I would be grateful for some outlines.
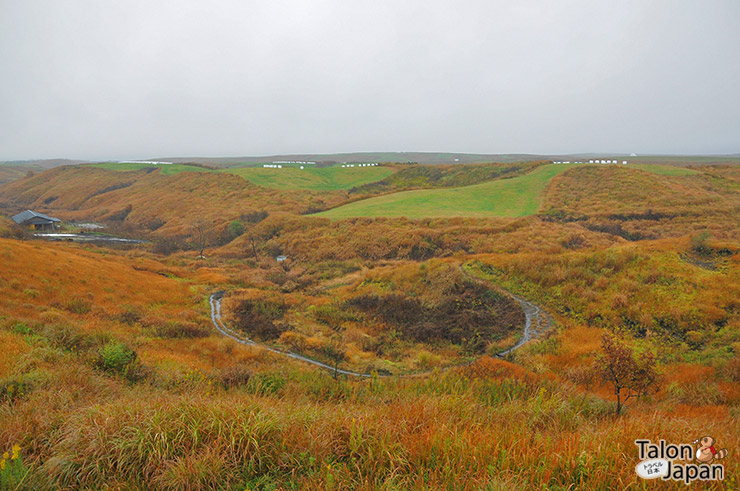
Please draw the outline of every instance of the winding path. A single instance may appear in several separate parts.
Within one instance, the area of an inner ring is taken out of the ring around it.
[[[508,295],[519,303],[525,315],[525,327],[523,331],[522,336],[516,344],[509,348],[494,355],[501,359],[551,328],[553,323],[549,314],[540,307],[535,304],[498,286],[497,289]],[[469,279],[490,288],[490,283],[465,271],[462,264],[459,267],[460,272]]]
[[[368,378],[372,376],[371,374],[361,373],[340,369],[307,357],[290,352],[277,349],[241,336],[237,333],[226,326],[221,317],[221,301],[224,291],[213,293],[209,298],[211,309],[211,319],[215,327],[223,334],[242,344],[253,346],[258,346],[268,351],[289,357],[298,360],[303,361],[339,374]]]
[[[344,375],[366,378],[372,377],[371,374],[363,373],[340,369],[313,359],[287,351],[280,350],[252,340],[227,327],[221,318],[221,301],[225,292],[220,291],[210,295],[209,300],[211,311],[211,319],[213,324],[220,333],[244,345],[257,346],[268,351],[298,360]],[[513,346],[496,354],[497,357],[502,358],[543,333],[552,326],[552,321],[549,315],[538,306],[527,300],[503,290],[520,304],[525,315],[525,326],[520,340]],[[484,281],[469,274],[460,268],[464,275],[474,281],[485,283]],[[432,372],[419,372],[412,375],[419,375]],[[381,376],[388,376],[383,374],[377,374]]]

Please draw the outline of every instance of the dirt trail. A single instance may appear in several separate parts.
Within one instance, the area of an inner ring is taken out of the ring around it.
[[[366,378],[372,377],[372,374],[363,373],[340,369],[310,358],[287,351],[280,350],[252,340],[227,327],[221,318],[221,300],[226,292],[220,291],[210,295],[209,300],[211,311],[211,320],[216,329],[224,335],[242,344],[260,347],[268,351],[298,360],[344,375]],[[525,324],[521,339],[515,345],[495,355],[500,358],[504,357],[544,332],[551,327],[552,321],[549,315],[538,306],[505,290],[499,288],[519,303],[525,315]],[[489,283],[473,276],[464,271],[461,266],[460,269],[466,277],[490,287]],[[397,376],[418,376],[433,372],[429,371]],[[391,375],[377,374],[382,377]]]
[[[223,322],[221,316],[221,302],[224,292],[218,292],[211,295],[209,299],[211,310],[211,318],[214,325],[222,334],[233,339],[239,343],[247,345],[258,346],[266,350],[298,360],[306,362],[322,368],[327,369],[340,374],[361,377],[371,377],[371,374],[361,373],[339,369],[313,359],[287,351],[282,351],[254,341],[240,335],[226,326]]]
[[[525,326],[520,340],[513,346],[496,354],[495,356],[502,358],[519,348],[551,328],[553,323],[551,317],[539,306],[500,287],[495,287],[499,290],[510,296],[519,303],[525,315]],[[459,269],[464,276],[489,288],[491,287],[491,283],[487,281],[472,275],[465,271],[460,264]]]

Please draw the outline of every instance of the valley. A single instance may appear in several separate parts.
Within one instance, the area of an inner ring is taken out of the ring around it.
[[[712,434],[730,449],[740,446],[734,427],[740,414],[740,167],[725,165],[598,165],[529,162],[430,166],[396,163],[364,168],[273,169],[249,167],[211,169],[183,164],[127,167],[91,164],[57,167],[0,184],[0,351],[0,447],[19,446],[30,484],[40,488],[135,487],[146,480],[153,488],[298,489],[422,489],[430,487],[526,489],[543,484],[552,489],[604,489],[605,481],[637,486],[633,467],[621,465],[637,439],[652,436],[680,442],[688,432]],[[632,399],[617,413],[613,386],[602,375],[605,334],[616,336],[638,356],[650,353],[660,377],[644,396]],[[8,218],[27,208],[64,220],[105,224],[105,233],[146,243],[48,242]],[[737,460],[727,459],[727,475],[738,471]]]

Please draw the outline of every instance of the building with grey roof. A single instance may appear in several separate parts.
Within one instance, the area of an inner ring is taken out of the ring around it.
[[[61,220],[57,218],[47,216],[47,215],[30,210],[26,210],[13,216],[12,218],[18,225],[26,227],[32,227],[37,230],[54,229]]]

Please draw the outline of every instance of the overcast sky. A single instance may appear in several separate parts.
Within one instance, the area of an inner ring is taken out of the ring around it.
[[[632,152],[641,153],[740,153],[740,0],[583,0],[391,1],[103,0],[0,0],[0,160],[62,157],[88,159],[141,158],[171,156],[223,156],[362,151],[436,151],[490,153]]]

